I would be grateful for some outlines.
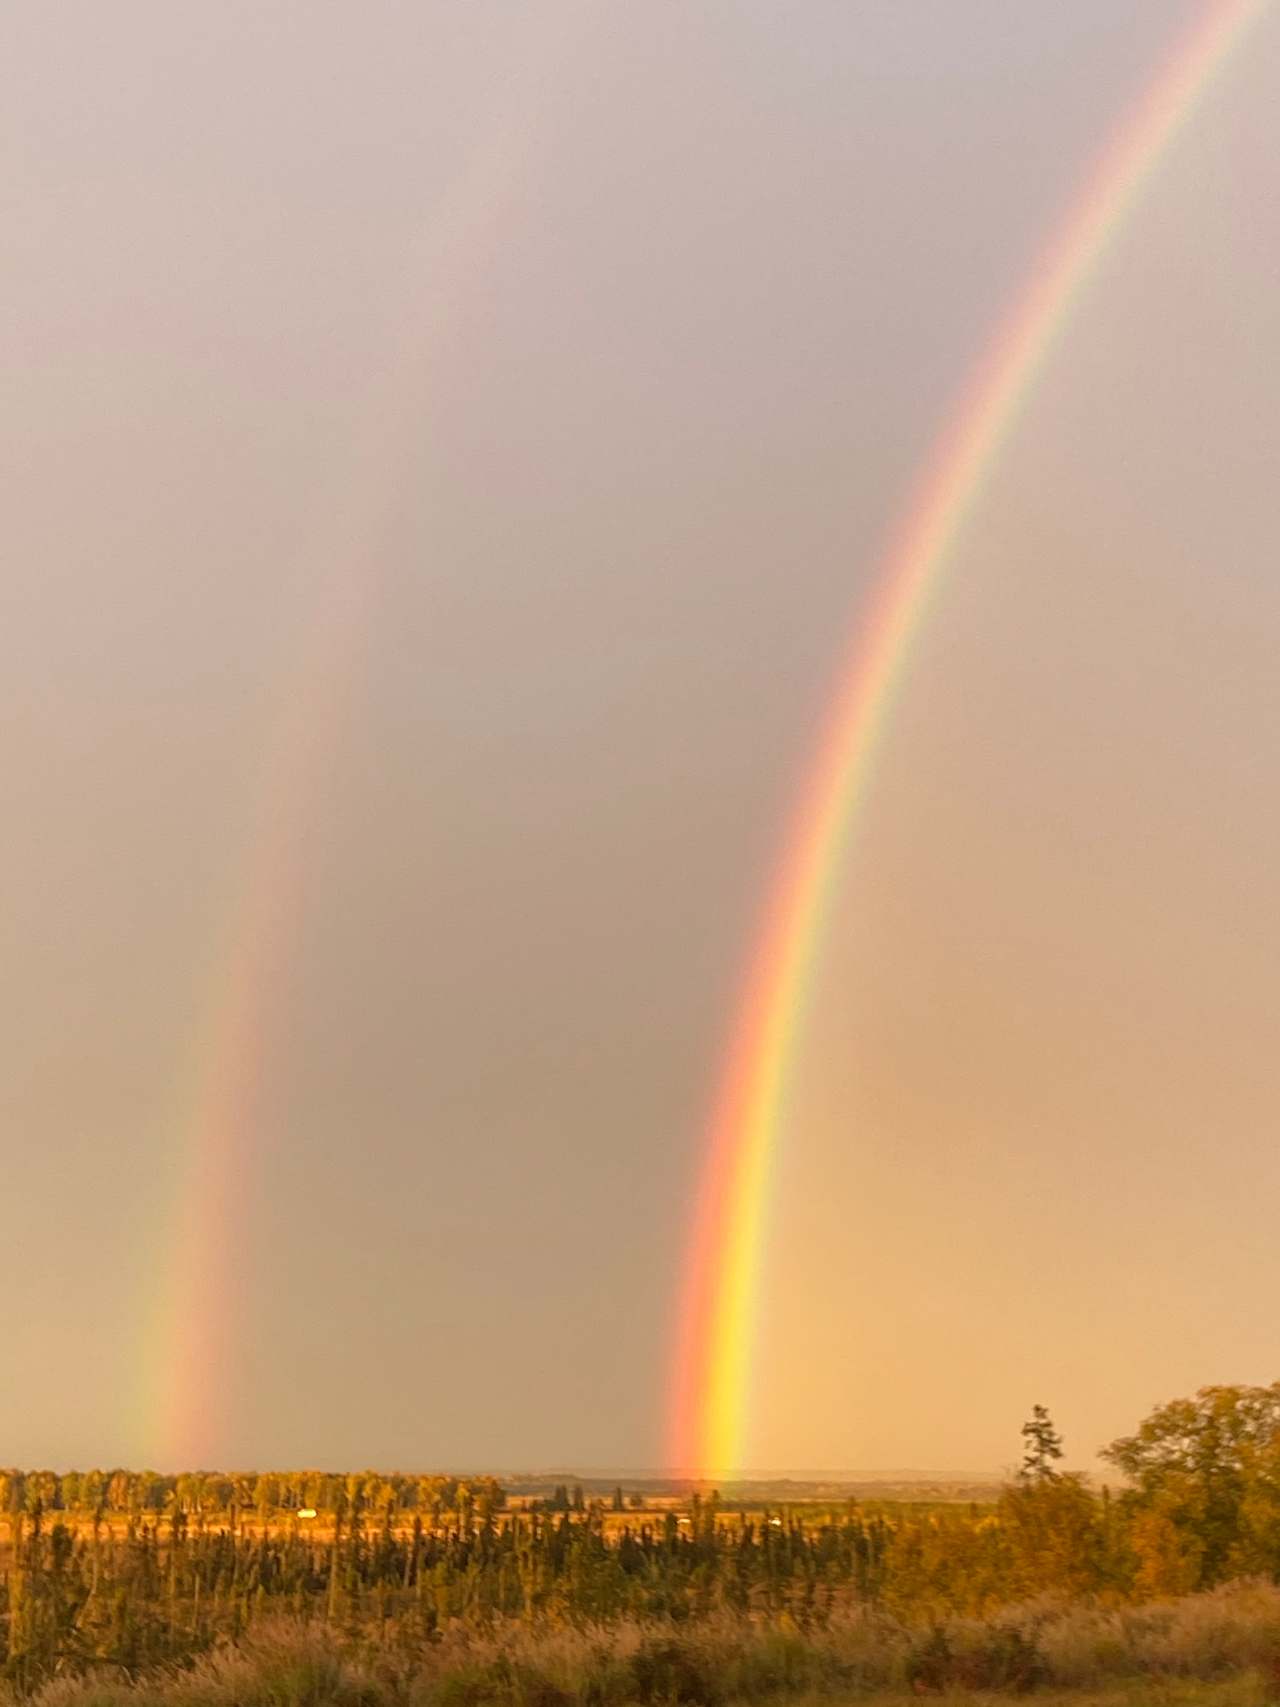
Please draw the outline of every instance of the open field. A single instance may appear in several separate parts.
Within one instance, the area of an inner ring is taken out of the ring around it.
[[[495,1478],[269,1471],[263,1475],[0,1472],[7,1522],[0,1530],[0,1653],[6,1685],[25,1696],[93,1677],[180,1689],[247,1663],[286,1667],[281,1699],[304,1699],[315,1664],[339,1666],[324,1688],[346,1689],[344,1665],[370,1667],[396,1698],[554,1707],[565,1702],[722,1702],[781,1694],[1091,1687],[1137,1679],[1258,1672],[1269,1690],[1280,1678],[1280,1384],[1269,1388],[1215,1387],[1159,1408],[1106,1452],[1128,1484],[1116,1497],[1056,1468],[1062,1448],[1043,1408],[1023,1430],[1027,1450],[1019,1476],[986,1501],[817,1499],[775,1505],[708,1492],[614,1487],[607,1497],[566,1481],[514,1495]]]
[[[931,1515],[979,1517],[995,1511],[996,1497],[990,1489],[984,1502],[938,1498],[773,1502],[763,1499],[691,1501],[672,1494],[656,1495],[618,1510],[592,1495],[580,1511],[570,1505],[568,1514],[576,1521],[588,1518],[611,1544],[640,1528],[664,1527],[671,1518],[681,1530],[698,1522],[736,1533],[745,1521],[775,1527],[798,1524],[807,1529],[840,1522],[854,1511],[862,1521],[880,1520],[896,1528]],[[235,1535],[244,1541],[296,1539],[311,1545],[330,1545],[343,1528],[334,1509],[319,1509],[306,1516],[292,1510],[247,1507],[186,1514],[186,1528],[192,1536]],[[82,1507],[45,1512],[45,1524],[61,1524],[79,1541],[122,1542],[145,1531],[164,1537],[172,1527],[172,1512],[91,1511]],[[371,1524],[401,1540],[411,1539],[417,1526],[425,1532],[445,1533],[473,1522],[473,1515],[450,1504],[425,1515],[412,1508],[361,1514],[364,1528]],[[538,1518],[563,1515],[541,1499],[515,1496],[483,1519],[498,1533]],[[0,1519],[0,1559],[11,1537]]]
[[[177,1701],[256,1699],[372,1702],[366,1669],[390,1701],[440,1700],[449,1707],[557,1707],[570,1702],[723,1702],[795,1695],[994,1688],[1011,1690],[1259,1672],[1268,1690],[1280,1671],[1280,1586],[1231,1580],[1208,1592],[1167,1599],[1154,1574],[1186,1571],[1166,1532],[1065,1480],[1008,1489],[989,1507],[792,1508],[773,1516],[732,1515],[698,1499],[682,1513],[496,1512],[404,1527],[355,1505],[307,1528],[294,1519],[256,1525],[211,1514],[125,1517],[123,1528],[74,1513],[13,1513],[0,1563],[6,1680],[14,1694],[77,1699],[75,1679],[96,1680],[83,1700],[108,1700],[136,1684],[142,1706],[167,1691]],[[252,1683],[252,1667],[266,1667],[277,1682]],[[1238,1683],[1252,1701],[1264,1683]]]

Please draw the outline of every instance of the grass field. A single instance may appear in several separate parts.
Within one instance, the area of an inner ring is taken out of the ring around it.
[[[448,1692],[433,1698],[413,1694],[392,1694],[355,1676],[332,1679],[306,1669],[285,1674],[226,1664],[206,1667],[200,1675],[138,1687],[107,1683],[51,1684],[35,1700],[35,1707],[375,1707],[416,1706],[434,1699],[447,1707],[456,1707],[459,1697]],[[1262,1673],[1253,1669],[1211,1681],[1191,1679],[1147,1679],[1099,1688],[1042,1691],[1035,1696],[1036,1707],[1273,1707],[1280,1696]],[[788,1707],[920,1707],[921,1696],[915,1692],[881,1691],[856,1696],[797,1696]],[[946,1697],[958,1707],[1008,1707],[1009,1697],[1005,1692],[957,1690]],[[526,1707],[555,1707],[555,1698],[530,1699]],[[746,1707],[757,1698],[747,1698],[740,1705]]]
[[[129,1675],[124,1668],[101,1668],[79,1677],[54,1673],[23,1698],[42,1707],[607,1707],[840,1707],[841,1702],[892,1707],[934,1696],[978,1704],[1033,1693],[1041,1707],[1139,1707],[1260,1707],[1280,1700],[1280,1586],[1241,1582],[1222,1589],[1140,1607],[1034,1603],[988,1619],[956,1619],[921,1627],[875,1611],[849,1609],[803,1630],[788,1615],[767,1619],[718,1616],[697,1624],[661,1620],[551,1625],[497,1619],[484,1628],[451,1627],[424,1641],[393,1630],[345,1630],[314,1620],[270,1619],[182,1665],[154,1666]]]

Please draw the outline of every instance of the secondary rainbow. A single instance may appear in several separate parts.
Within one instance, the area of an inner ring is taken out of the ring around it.
[[[315,588],[290,671],[279,685],[275,714],[263,735],[252,811],[231,893],[223,938],[193,1037],[174,1128],[171,1203],[158,1218],[151,1308],[139,1345],[139,1372],[127,1427],[154,1465],[179,1469],[224,1462],[235,1438],[236,1350],[247,1323],[254,1288],[245,1266],[253,1240],[239,1231],[255,1210],[253,1168],[263,1146],[263,1068],[276,1046],[305,906],[309,840],[326,810],[332,763],[362,681],[378,597],[385,528],[424,451],[432,373],[449,355],[454,314],[518,208],[534,163],[555,132],[547,123],[561,86],[581,65],[599,9],[593,0],[571,0],[551,26],[536,13],[518,25],[527,38],[512,48],[512,61],[527,68],[519,92],[507,91],[480,131],[481,140],[420,231],[409,235],[402,271],[387,283],[381,310],[389,327],[384,364],[367,375],[367,393],[348,400],[351,435],[347,468],[333,490],[318,491],[300,554]],[[277,1213],[305,1218],[307,1205],[285,1204]]]
[[[782,1134],[788,1081],[829,910],[850,833],[866,793],[877,747],[917,631],[952,547],[1069,315],[1147,180],[1228,57],[1268,7],[1268,0],[1219,0],[1203,9],[1111,136],[1002,319],[936,445],[883,557],[870,604],[863,611],[783,846],[741,992],[706,1141],[706,1156],[682,1287],[670,1408],[669,1463],[703,1476],[734,1474],[742,1465],[771,1168]]]

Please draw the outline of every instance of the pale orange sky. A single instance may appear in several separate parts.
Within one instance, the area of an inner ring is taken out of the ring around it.
[[[1103,135],[1195,8],[1180,4],[782,3],[504,6],[234,4],[204,11],[140,0],[111,10],[19,5],[4,58],[6,605],[0,648],[8,832],[3,840],[5,1296],[17,1301],[0,1401],[0,1461],[137,1462],[150,1451],[154,1312],[194,1117],[192,1068],[262,811],[259,779],[325,574],[367,575],[370,628],[301,823],[288,952],[261,1022],[263,1066],[227,1236],[235,1332],[212,1450],[225,1464],[655,1465],[681,1240],[733,985],[821,704],[886,528],[985,335]],[[1210,1380],[1274,1380],[1277,902],[1276,277],[1280,238],[1270,147],[1280,28],[1266,20],[1176,142],[1077,309],[955,557],[908,672],[841,888],[801,1057],[771,1225],[749,1462],[759,1467],[987,1469],[1009,1462],[1031,1403],[1049,1404],[1079,1464],[1156,1402]]]

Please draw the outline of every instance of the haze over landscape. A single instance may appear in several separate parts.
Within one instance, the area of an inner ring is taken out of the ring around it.
[[[890,530],[979,353],[1107,135],[1199,7],[1164,0],[928,3],[770,3],[369,5],[225,2],[202,10],[136,0],[108,8],[14,7],[0,70],[7,261],[0,433],[7,475],[0,679],[8,828],[0,844],[7,1298],[0,1459],[26,1464],[444,1469],[667,1468],[669,1370],[706,1123],[758,914],[828,699]],[[744,1471],[992,1473],[1011,1463],[1032,1401],[1048,1401],[1077,1468],[1158,1402],[1214,1381],[1270,1382],[1275,1368],[1279,708],[1274,518],[1280,232],[1271,144],[1280,26],[1269,10],[1203,92],[1082,292],[962,533],[905,670],[832,902],[770,1195]],[[222,1174],[199,1159],[210,1129],[229,1133]]]

